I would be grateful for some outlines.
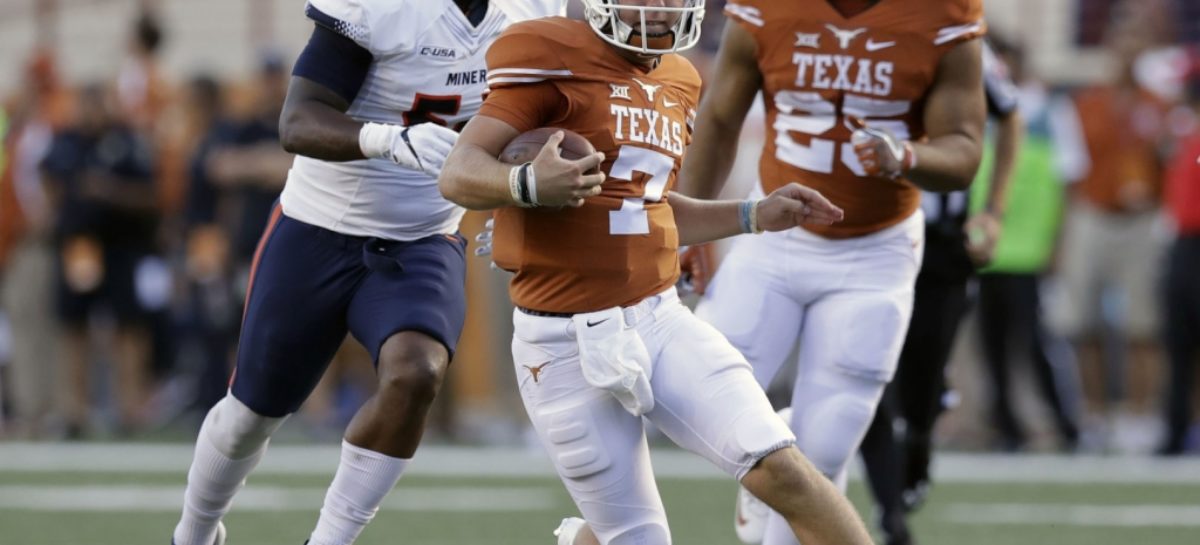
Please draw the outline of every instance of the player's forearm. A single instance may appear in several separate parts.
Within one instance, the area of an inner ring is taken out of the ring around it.
[[[359,136],[364,124],[328,105],[314,100],[300,100],[293,104],[290,96],[280,120],[280,136],[283,149],[291,153],[327,161],[345,161],[360,160],[365,158],[359,142]]]
[[[513,166],[500,161],[483,149],[473,144],[460,142],[448,157],[438,180],[440,192],[447,200],[471,210],[488,210],[515,204],[513,200],[509,182],[509,175]]]
[[[709,113],[707,109],[702,111],[696,122],[697,126],[702,128],[687,150],[680,173],[677,192],[698,199],[716,199],[723,188],[735,161],[741,125],[723,121],[716,115]]]
[[[979,166],[981,158],[981,144],[978,136],[964,133],[954,133],[935,138],[926,143],[913,143],[913,149],[916,155],[916,166],[905,174],[906,178],[922,189],[935,192],[947,192],[965,189],[969,186]]]
[[[1006,196],[1011,183],[1012,174],[1018,151],[1024,136],[1024,121],[1019,112],[1014,111],[1000,120],[996,136],[995,157],[989,191],[985,208],[987,212],[998,215],[1002,214],[1005,208]]]
[[[817,473],[811,481],[816,490],[805,497],[810,500],[802,506],[800,512],[805,513],[805,518],[797,524],[792,525],[793,530],[802,542],[818,545],[869,545],[874,543],[850,501],[827,479]],[[810,473],[816,473],[815,468],[810,467]]]
[[[755,38],[737,23],[730,21],[726,25],[717,56],[716,74],[721,76],[710,81],[694,123],[696,130],[694,138],[685,156],[676,192],[700,199],[714,199],[718,197],[733,167],[742,126],[762,84],[762,79],[757,60],[757,47]]]
[[[680,244],[684,246],[712,241],[733,236],[747,232],[742,216],[743,201],[722,200],[718,201],[696,199],[677,193],[672,193],[669,198],[680,238]]]

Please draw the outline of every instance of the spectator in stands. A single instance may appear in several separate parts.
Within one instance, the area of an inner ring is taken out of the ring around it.
[[[157,234],[179,228],[171,221],[177,217],[185,189],[182,172],[185,159],[180,150],[172,148],[171,130],[174,121],[170,107],[178,102],[160,67],[162,49],[167,40],[167,33],[154,9],[143,3],[142,9],[132,21],[126,41],[126,55],[117,74],[115,85],[120,120],[144,139],[154,143],[154,171],[152,175],[160,217],[169,224]],[[150,368],[153,378],[162,378],[173,368],[174,334],[171,330],[168,310],[171,277],[169,267],[159,255],[148,255],[142,270],[140,284],[144,290]]]
[[[148,346],[145,332],[146,312],[137,281],[145,263],[155,248],[158,217],[155,187],[153,182],[154,162],[150,144],[120,119],[113,95],[102,85],[89,85],[81,91],[78,103],[78,119],[75,126],[55,134],[42,168],[55,197],[59,292],[58,307],[65,335],[68,434],[76,437],[88,430],[90,402],[89,368],[93,361],[89,343],[96,340],[93,317],[109,317],[116,323],[112,359],[114,389],[119,417],[119,432],[137,431],[146,416],[142,411],[146,399]]]
[[[288,71],[281,58],[273,52],[266,52],[261,58],[257,76],[251,87],[253,108],[234,122],[227,140],[209,159],[211,182],[223,192],[228,215],[224,222],[232,237],[232,249],[241,285],[245,282],[258,241],[285,180],[293,157],[281,148],[278,131],[279,119],[287,89]]]
[[[153,133],[160,118],[165,111],[169,101],[168,93],[158,65],[158,55],[164,40],[164,32],[160,22],[153,13],[147,11],[139,14],[131,28],[128,45],[128,55],[118,73],[116,88],[122,118],[135,130]]]
[[[186,331],[202,348],[204,364],[200,377],[195,408],[205,411],[224,395],[241,317],[241,304],[256,245],[291,165],[292,157],[279,144],[278,121],[287,87],[287,72],[279,55],[268,53],[261,58],[259,73],[250,89],[252,106],[235,119],[222,112],[222,90],[212,78],[202,77],[193,80],[189,92],[191,116],[203,135],[190,160],[187,199],[185,208],[186,226],[187,301],[184,312]]]
[[[1010,386],[1012,360],[1028,353],[1039,392],[1050,409],[1063,450],[1073,450],[1078,443],[1081,396],[1076,360],[1068,342],[1051,334],[1044,324],[1039,284],[1050,263],[1058,237],[1064,197],[1063,187],[1055,162],[1055,147],[1051,119],[1056,108],[1071,108],[1060,99],[1052,99],[1044,85],[1026,71],[1020,50],[1002,45],[997,50],[1012,70],[1014,79],[1019,85],[1018,97],[1019,109],[1026,122],[1026,136],[1020,149],[1002,218],[1000,233],[990,265],[979,277],[979,319],[981,346],[989,376],[992,401],[991,419],[1003,450],[1018,450],[1026,444],[1027,436],[1014,411]],[[980,176],[972,187],[974,205],[979,206],[989,190],[989,180]],[[993,158],[986,155],[981,172],[986,172]]]
[[[53,59],[48,52],[37,51],[27,66],[22,86],[11,109],[10,125],[3,143],[5,163],[0,184],[0,274],[4,279],[0,301],[11,325],[12,357],[9,388],[14,418],[13,436],[36,438],[55,434],[60,416],[58,334],[54,311],[54,250],[52,238],[54,215],[39,166],[49,149],[53,134],[66,120],[69,98],[59,82]]]
[[[1162,177],[1159,150],[1165,138],[1164,105],[1136,83],[1132,67],[1139,55],[1163,38],[1157,15],[1137,2],[1125,1],[1116,10],[1106,39],[1116,66],[1114,81],[1079,92],[1066,116],[1073,117],[1057,143],[1068,167],[1069,201],[1059,258],[1062,302],[1053,306],[1050,321],[1056,332],[1075,342],[1092,408],[1110,418],[1133,415],[1144,418],[1153,413],[1160,365],[1157,346],[1158,316],[1154,285],[1162,248],[1156,230]]]
[[[221,221],[224,211],[221,187],[213,181],[211,165],[216,154],[233,142],[237,128],[225,112],[222,88],[211,76],[199,76],[192,79],[187,92],[187,121],[196,140],[187,169],[188,181],[184,212],[184,295],[178,312],[182,349],[198,357],[180,361],[195,361],[196,393],[188,408],[203,415],[225,394],[240,322],[241,304],[234,290],[234,269],[230,255],[229,226]]]
[[[1167,263],[1164,305],[1164,340],[1171,370],[1165,406],[1165,437],[1157,450],[1161,455],[1178,455],[1186,450],[1189,429],[1194,420],[1191,401],[1194,394],[1195,373],[1200,355],[1200,123],[1193,121],[1193,133],[1178,145],[1168,174],[1165,201],[1174,234]],[[1188,86],[1188,98],[1195,115],[1200,119],[1200,58],[1196,58]]]

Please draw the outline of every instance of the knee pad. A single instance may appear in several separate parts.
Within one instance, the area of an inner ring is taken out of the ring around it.
[[[605,538],[598,537],[602,545],[671,545],[671,537],[665,522],[653,521],[640,521]]]
[[[912,309],[911,294],[894,294],[890,296],[876,296],[855,301],[855,305],[842,311],[841,322],[846,328],[841,334],[841,348],[833,356],[832,365],[854,374],[878,381],[889,382],[895,373],[907,331]]]
[[[590,413],[591,408],[586,405],[559,409],[542,408],[533,416],[538,420],[547,448],[562,478],[569,480],[571,487],[586,491],[597,491],[608,487],[613,480],[620,479],[622,475],[603,475],[613,464],[603,437],[603,433]]]
[[[797,446],[819,471],[831,479],[836,479],[844,472],[846,465],[858,448],[873,418],[886,382],[867,377],[845,369],[833,367],[818,371],[798,385],[793,404],[794,415],[792,421],[797,437]]]
[[[232,459],[242,459],[259,452],[277,428],[286,420],[287,416],[274,418],[257,414],[231,394],[227,394],[209,412],[201,428],[201,433],[205,434],[219,452]]]

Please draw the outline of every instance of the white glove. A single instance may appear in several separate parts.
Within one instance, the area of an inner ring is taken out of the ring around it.
[[[486,258],[489,260],[489,267],[493,270],[501,270],[492,258],[493,248],[494,218],[490,218],[485,221],[484,229],[474,237],[477,245],[474,251],[475,257]]]
[[[869,175],[896,179],[916,166],[916,158],[910,142],[901,140],[885,129],[868,127],[860,120],[852,119],[852,124],[858,127],[852,132],[851,141],[854,150],[865,172]]]
[[[491,256],[493,248],[494,218],[490,218],[485,221],[484,229],[476,235],[475,239],[477,246],[474,252],[474,256],[481,257]]]
[[[580,351],[581,369],[585,379],[590,385],[613,394],[624,408],[634,416],[639,416],[653,409],[655,404],[650,384],[651,360],[644,343],[635,329],[625,326],[623,309],[615,307],[601,311],[573,315],[573,319]]]
[[[360,149],[367,158],[386,159],[408,169],[420,171],[435,177],[439,175],[446,159],[458,138],[458,133],[448,128],[429,122],[408,126],[373,123],[368,122],[363,125],[359,135]]]

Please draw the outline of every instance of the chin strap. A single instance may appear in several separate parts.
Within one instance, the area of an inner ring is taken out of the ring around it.
[[[676,38],[674,31],[662,36],[650,37],[645,44],[642,43],[641,34],[636,32],[631,32],[629,39],[627,41],[628,45],[637,48],[645,48],[661,50],[671,49],[675,46]]]

